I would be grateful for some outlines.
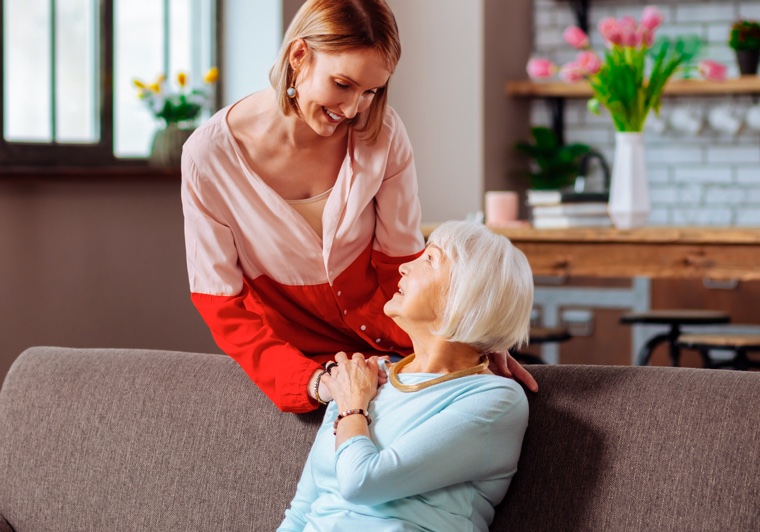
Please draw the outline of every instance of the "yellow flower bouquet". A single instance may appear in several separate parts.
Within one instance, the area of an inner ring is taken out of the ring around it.
[[[177,75],[176,80],[180,90],[172,91],[167,88],[166,77],[162,75],[155,81],[151,83],[146,83],[138,79],[134,79],[134,84],[139,91],[138,96],[145,104],[155,117],[164,121],[167,126],[173,124],[183,127],[193,127],[203,110],[212,107],[212,91],[211,86],[218,80],[219,72],[218,68],[212,67],[205,75],[203,79],[203,86],[189,88],[187,73],[181,72]]]

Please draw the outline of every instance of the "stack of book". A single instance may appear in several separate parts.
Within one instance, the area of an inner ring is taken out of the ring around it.
[[[608,194],[599,192],[567,192],[552,190],[527,190],[527,202],[531,209],[531,219],[533,227],[539,229],[585,227],[608,227],[612,226],[607,209]]]

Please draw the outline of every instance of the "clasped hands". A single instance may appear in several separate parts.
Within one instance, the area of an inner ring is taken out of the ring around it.
[[[379,366],[379,359],[388,360],[388,357],[381,357],[373,356],[366,359],[361,353],[354,353],[350,359],[345,352],[338,352],[335,357],[335,362],[329,362],[327,366],[328,370],[322,376],[320,382],[320,396],[325,400],[335,400],[340,411],[349,409],[360,408],[367,409],[370,402],[376,395],[378,387],[387,381],[387,375]],[[323,384],[326,391],[325,395],[321,392]]]

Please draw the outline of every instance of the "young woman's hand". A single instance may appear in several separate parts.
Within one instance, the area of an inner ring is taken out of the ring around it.
[[[512,377],[526,386],[531,392],[538,392],[538,384],[529,372],[507,352],[489,353],[490,364],[489,368],[496,374],[508,377]]]
[[[320,384],[324,384],[328,390],[332,399],[336,401],[339,411],[361,408],[366,410],[371,400],[375,397],[379,383],[379,376],[381,372],[378,365],[378,358],[374,356],[367,359],[360,353],[354,353],[350,359],[344,352],[336,353],[335,361],[338,365],[331,365],[330,372],[323,375]]]

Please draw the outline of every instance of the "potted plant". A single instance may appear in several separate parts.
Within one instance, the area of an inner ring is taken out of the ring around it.
[[[573,186],[579,173],[582,158],[591,151],[590,146],[578,143],[561,145],[556,135],[552,129],[546,127],[538,126],[531,129],[533,142],[518,142],[515,146],[518,151],[528,156],[531,160],[531,170],[529,173],[531,190],[559,190]]]
[[[730,33],[729,42],[730,47],[735,50],[740,73],[743,75],[756,75],[758,68],[758,64],[760,60],[760,23],[753,20],[739,20],[732,25]]]

